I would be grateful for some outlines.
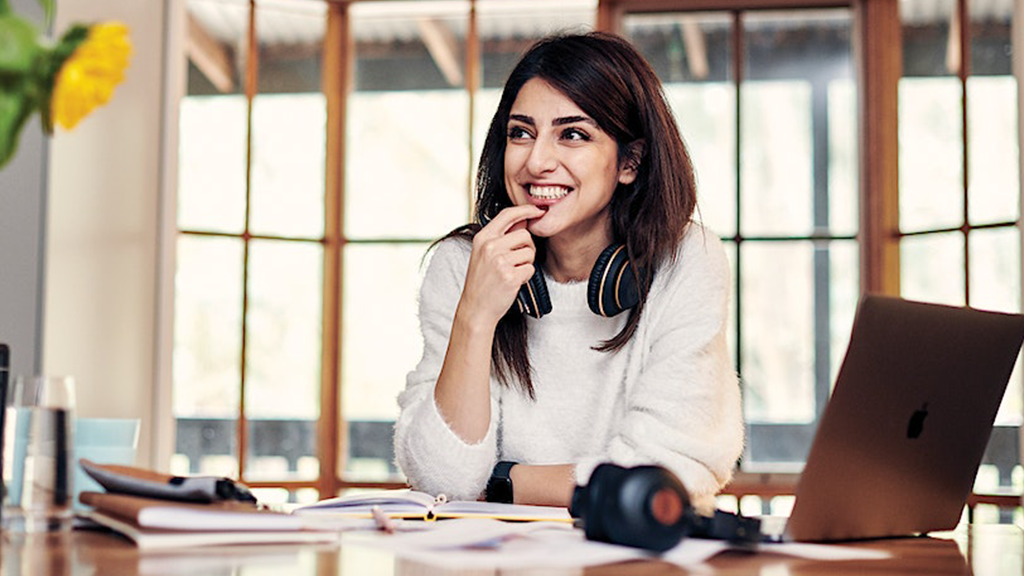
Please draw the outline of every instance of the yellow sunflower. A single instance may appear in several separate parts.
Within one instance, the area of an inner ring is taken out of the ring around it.
[[[110,99],[116,86],[123,80],[125,70],[128,66],[131,49],[126,25],[118,22],[109,22],[91,26],[86,37],[63,63],[58,71],[53,90],[51,104],[52,118],[66,130],[70,130],[95,108],[104,104]]]

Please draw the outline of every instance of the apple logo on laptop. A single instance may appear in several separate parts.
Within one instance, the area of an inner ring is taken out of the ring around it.
[[[919,437],[923,430],[925,420],[928,414],[928,404],[926,401],[922,407],[914,412],[909,419],[907,430],[907,439],[915,439]]]

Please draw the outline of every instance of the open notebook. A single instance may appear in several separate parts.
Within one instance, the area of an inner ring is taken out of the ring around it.
[[[550,521],[573,522],[567,508],[472,501],[448,501],[443,495],[436,496],[413,490],[387,490],[352,494],[324,500],[296,509],[293,513],[297,515],[333,515],[355,517],[370,517],[375,507],[389,517],[394,518],[431,520],[453,518],[489,518],[520,521]]]

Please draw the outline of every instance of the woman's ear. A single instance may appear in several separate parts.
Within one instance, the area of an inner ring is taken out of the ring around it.
[[[646,151],[646,145],[644,140],[640,139],[627,145],[626,153],[619,171],[618,181],[622,184],[630,184],[636,179],[639,167],[642,161]]]

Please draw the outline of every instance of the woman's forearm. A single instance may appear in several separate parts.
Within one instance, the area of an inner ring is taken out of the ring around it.
[[[470,445],[482,441],[490,425],[490,389],[489,382],[491,351],[495,328],[484,322],[475,321],[470,314],[461,313],[461,307],[456,313],[443,365],[434,392],[434,397],[437,407],[454,433]]]
[[[521,504],[556,506],[569,507],[576,484],[575,479],[575,466],[571,464],[547,465],[526,465],[518,464],[509,471],[513,486],[513,495],[514,503]]]

